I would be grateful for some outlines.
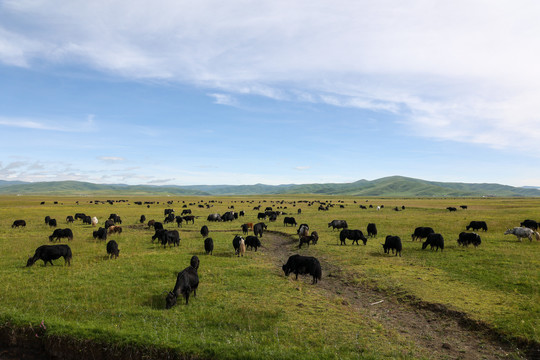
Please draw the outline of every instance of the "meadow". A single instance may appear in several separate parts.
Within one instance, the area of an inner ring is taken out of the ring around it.
[[[288,253],[309,254],[334,267],[332,271],[357,289],[370,288],[392,297],[443,305],[487,325],[505,339],[536,344],[540,341],[540,241],[519,241],[512,235],[503,236],[504,231],[526,219],[540,220],[540,198],[403,199],[369,198],[306,195],[277,196],[212,197],[84,197],[0,196],[0,245],[3,253],[0,262],[0,322],[4,325],[38,328],[42,322],[46,327],[45,336],[66,336],[120,345],[162,348],[199,358],[248,359],[373,359],[396,358],[400,359],[437,358],[409,337],[351,308],[339,293],[324,292],[307,277],[285,277],[279,265],[287,260],[264,248],[240,258],[233,255],[232,240],[243,222],[258,222],[255,206],[283,211],[319,234],[319,244],[298,250],[294,243],[286,244]],[[43,222],[46,215],[57,219],[59,228],[71,227],[75,237],[69,244],[73,253],[72,266],[63,266],[63,259],[54,261],[55,266],[44,267],[42,260],[27,268],[26,261],[38,246],[49,243],[48,237],[53,231]],[[101,226],[111,212],[122,216],[123,234],[108,236],[119,243],[120,258],[108,260],[104,242],[92,239],[93,228],[78,221],[68,227],[64,218],[79,212],[99,217]],[[198,217],[193,224],[166,224],[166,229],[179,229],[180,247],[164,248],[150,240],[155,231],[138,222],[141,213],[149,220],[163,221],[165,208],[173,208],[178,215],[185,205]],[[187,266],[192,255],[200,257],[199,290],[187,307],[182,303],[165,311],[165,292],[173,289],[178,272]],[[326,226],[332,219],[345,219],[351,228],[365,231],[368,223],[376,223],[379,234],[365,245],[339,245],[339,231]],[[421,243],[411,241],[411,234],[416,226],[430,226],[445,237],[445,251],[421,250]],[[478,248],[457,246],[458,235],[471,220],[485,220],[488,225],[488,232],[479,231],[483,243]],[[386,235],[399,235],[403,242],[403,256],[397,257],[384,254],[381,243]],[[233,222],[211,223],[206,221],[207,214],[227,212],[231,206],[247,215]],[[213,256],[205,255],[199,229],[204,224],[208,225],[215,247]],[[296,227],[285,227],[281,215],[276,222],[265,221],[269,230],[291,235],[296,235]],[[319,202],[310,207],[306,201],[333,202],[328,211],[317,211]],[[26,219],[26,228],[11,229],[15,219]],[[112,205],[93,202],[107,199],[127,199]],[[151,205],[135,205],[133,201],[157,201]],[[447,212],[447,206],[459,207],[457,212]],[[323,283],[330,272],[323,266]],[[364,210],[359,205],[375,206]],[[266,235],[260,240],[265,247]],[[379,212],[377,205],[385,205]]]

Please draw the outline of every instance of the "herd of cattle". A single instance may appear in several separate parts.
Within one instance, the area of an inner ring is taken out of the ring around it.
[[[163,224],[176,222],[177,226],[181,227],[183,222],[195,224],[195,218],[190,209],[183,209],[181,215],[176,216],[173,209],[168,208],[164,210],[164,223],[152,220],[146,224],[148,228],[153,228],[155,232],[151,238],[152,244],[156,239],[163,246],[180,246],[180,233],[176,230],[164,229]],[[166,308],[172,307],[180,294],[184,297],[187,305],[191,292],[194,297],[199,283],[198,270],[200,261],[197,256],[193,256],[188,267],[179,273],[174,289],[166,296]],[[268,226],[263,222],[257,223],[245,223],[240,226],[243,236],[235,235],[232,243],[235,256],[244,256],[246,250],[256,250],[262,246],[260,239]],[[322,269],[317,258],[296,254],[289,257],[282,269],[286,276],[293,272],[296,276],[303,273],[312,276],[312,285],[321,280]],[[27,261],[27,268],[40,259],[46,265],[63,256],[65,264],[71,265],[72,253],[71,248],[66,244],[41,245]],[[346,245],[347,239],[359,245],[359,239],[366,245],[368,238],[375,238],[378,233],[376,223],[369,223],[366,230],[367,238],[360,229],[349,229],[346,220],[332,220],[327,227],[340,230],[339,237],[340,245]],[[444,238],[431,227],[417,227],[411,235],[411,241],[424,240],[421,248],[426,249],[429,245],[432,251],[444,250]],[[110,234],[122,234],[122,218],[116,214],[111,214],[104,223],[104,227],[100,227],[92,233],[94,239],[105,241]],[[533,220],[525,220],[517,227],[507,230],[504,234],[513,234],[520,240],[524,238],[540,240],[538,231],[539,223]],[[304,245],[317,244],[319,237],[317,231],[309,231],[309,224],[299,224],[297,232],[299,250]],[[382,246],[385,254],[401,255],[403,247],[401,238],[396,235],[387,235]],[[481,243],[481,237],[475,232],[463,232],[459,234],[457,241],[460,246],[472,245],[477,248]],[[207,218],[208,222],[233,221],[245,215],[244,211],[228,211],[223,214],[210,214]],[[66,216],[66,223],[72,224],[77,220],[94,227],[100,222],[96,217],[91,217],[82,213]],[[56,228],[49,237],[49,241],[73,240],[73,231],[69,228]],[[214,240],[208,236],[210,231],[207,225],[202,225],[200,232],[204,240],[204,249],[206,254],[212,255],[214,247]],[[275,221],[283,212],[267,207],[265,211],[257,213],[257,219]],[[120,251],[116,240],[109,240],[106,245],[106,252],[110,258],[118,258]],[[489,230],[485,221],[471,221],[466,227],[467,231]],[[287,215],[283,220],[283,226],[297,226],[296,218]],[[57,220],[46,216],[45,224],[51,227],[57,227]],[[26,227],[26,220],[15,220],[11,228]],[[146,221],[145,214],[140,216],[139,222],[143,225]],[[456,208],[446,208],[451,212]],[[250,229],[254,235],[248,235]],[[253,209],[260,210],[260,205]],[[301,208],[296,212],[301,215]]]

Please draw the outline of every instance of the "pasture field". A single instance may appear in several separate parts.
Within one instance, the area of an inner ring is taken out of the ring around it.
[[[258,223],[256,205],[282,211],[319,233],[319,244],[298,250],[295,244],[287,244],[286,252],[314,255],[323,263],[323,283],[330,273],[324,264],[333,264],[332,273],[358,289],[369,288],[403,301],[425,301],[467,314],[469,318],[486,324],[504,338],[538,344],[540,337],[540,240],[517,242],[513,235],[503,236],[504,231],[526,219],[540,220],[540,198],[435,199],[389,199],[307,195],[220,197],[117,197],[129,201],[95,205],[89,201],[115,199],[97,195],[90,197],[0,196],[0,323],[39,329],[41,322],[46,326],[45,334],[93,340],[119,345],[164,348],[198,358],[251,359],[419,359],[442,358],[419,346],[415,340],[351,308],[338,291],[330,294],[311,284],[311,277],[286,278],[279,265],[287,261],[283,254],[269,251],[266,233],[261,240],[264,247],[257,252],[249,251],[241,259],[233,255],[232,240],[243,222]],[[32,267],[25,267],[27,259],[39,245],[49,244],[48,236],[54,231],[43,222],[46,215],[57,219],[59,228],[70,227],[75,239],[68,243],[73,253],[72,266],[63,266],[63,258],[54,261],[55,266],[44,267],[41,259]],[[101,226],[111,212],[122,216],[123,233],[108,236],[119,243],[120,257],[114,260],[107,259],[104,242],[92,239],[92,226],[77,221],[72,225],[65,224],[65,217],[80,212],[99,217]],[[198,217],[193,224],[166,224],[166,229],[179,229],[180,247],[164,248],[150,241],[154,231],[138,222],[141,213],[149,220],[164,221],[164,209],[171,207],[179,214],[185,205]],[[165,310],[165,293],[174,287],[177,273],[187,266],[192,255],[200,257],[200,283],[196,298],[191,297],[188,307],[181,302],[170,310]],[[368,239],[367,245],[339,245],[339,231],[326,226],[333,219],[347,220],[350,229],[366,230],[367,223],[377,223],[378,237]],[[411,234],[416,226],[430,226],[445,237],[445,251],[421,250],[421,243],[411,241]],[[461,248],[455,241],[471,220],[485,220],[488,226],[488,232],[478,231],[483,241],[479,247]],[[387,235],[399,235],[403,242],[403,257],[384,255],[381,244]],[[235,211],[245,210],[246,216],[232,222],[208,223],[207,214],[227,212],[231,205]],[[213,256],[205,255],[199,229],[207,224],[215,245]],[[297,227],[284,227],[282,214],[276,222],[265,221],[270,231],[295,235]],[[315,201],[334,203],[327,211],[317,211],[319,203],[309,206],[305,201]],[[26,228],[11,229],[15,219],[26,219]],[[159,201],[149,207],[136,205],[133,201]],[[384,205],[381,211],[358,207]],[[459,207],[457,212],[446,211],[447,206]],[[520,358],[520,353],[514,352],[509,357]],[[210,209],[197,204],[211,204]]]

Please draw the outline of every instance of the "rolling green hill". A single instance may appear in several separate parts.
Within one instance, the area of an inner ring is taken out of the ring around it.
[[[26,183],[0,181],[0,194],[43,195],[168,195],[194,195],[198,196],[211,195],[264,195],[287,194],[309,194],[363,196],[392,197],[471,197],[486,196],[509,197],[540,197],[540,189],[529,187],[515,187],[504,185],[488,183],[479,184],[435,182],[399,176],[392,176],[371,181],[361,180],[350,183],[337,183],[290,185],[266,185],[262,184],[248,185],[202,185],[180,186],[161,186],[110,184],[97,184],[86,182],[70,181]]]
[[[198,190],[191,190],[180,187],[168,186],[128,185],[96,184],[87,182],[71,181],[60,181],[58,182],[47,182],[27,183],[11,185],[7,185],[0,187],[0,194],[42,195],[114,195],[211,195]]]

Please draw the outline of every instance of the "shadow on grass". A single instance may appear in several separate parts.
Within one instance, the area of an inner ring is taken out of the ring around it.
[[[163,293],[153,295],[146,301],[143,304],[143,306],[149,307],[156,310],[164,310],[166,309],[165,304],[166,306],[165,300],[167,293],[168,292],[161,292]]]

